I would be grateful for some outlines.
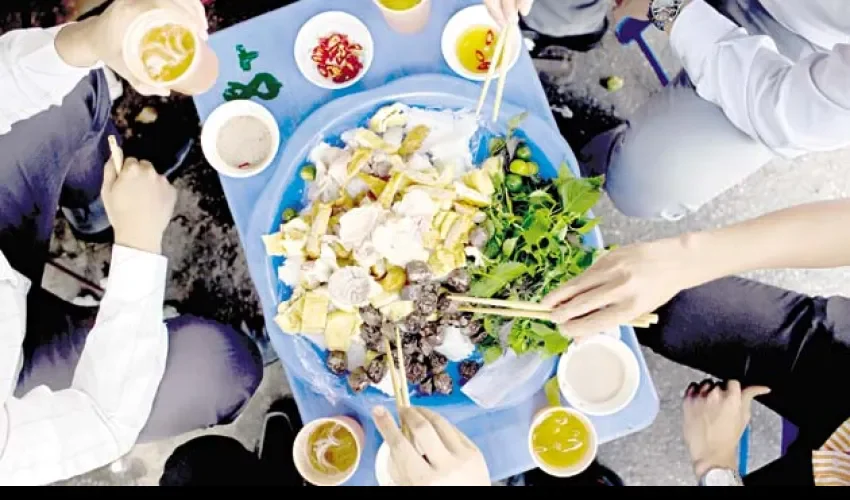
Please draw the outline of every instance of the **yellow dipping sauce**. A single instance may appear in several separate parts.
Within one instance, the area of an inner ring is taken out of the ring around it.
[[[459,37],[456,48],[456,54],[461,65],[468,71],[478,74],[487,73],[495,53],[495,49],[498,42],[498,33],[491,27],[484,25],[478,25],[468,29]]]
[[[542,462],[555,469],[566,469],[580,464],[590,450],[590,431],[582,421],[565,411],[551,411],[532,432],[532,443],[534,452]]]
[[[139,52],[145,69],[149,77],[156,82],[167,83],[179,78],[190,68],[196,53],[196,39],[190,30],[177,24],[166,24],[154,28],[147,32],[141,41]]]
[[[308,437],[307,450],[310,462],[313,468],[320,473],[328,475],[335,475],[347,472],[354,466],[357,461],[359,451],[357,442],[353,434],[344,426],[335,422],[325,422],[317,427]]]
[[[401,11],[410,9],[418,5],[422,0],[380,0],[380,3],[385,7],[392,10],[397,10]]]

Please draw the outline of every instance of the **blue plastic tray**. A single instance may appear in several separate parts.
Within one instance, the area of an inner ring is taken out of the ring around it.
[[[396,102],[433,109],[472,109],[476,105],[479,87],[466,81],[441,75],[423,75],[402,79],[380,88],[336,100],[318,110],[305,121],[289,139],[272,179],[257,202],[248,233],[248,252],[253,263],[263,252],[260,236],[277,230],[284,208],[302,207],[304,184],[298,173],[313,148],[322,141],[335,142],[344,131],[364,125],[369,117],[382,106]],[[272,340],[290,375],[304,381],[325,397],[336,398],[357,415],[367,415],[373,405],[387,402],[389,398],[372,389],[358,396],[350,396],[345,380],[328,373],[323,364],[324,354],[317,351],[304,339],[284,334],[270,321]],[[554,176],[558,165],[566,162],[577,175],[575,157],[559,133],[539,118],[531,115],[523,122],[519,134],[527,138],[544,176]],[[452,419],[463,420],[479,414],[481,410],[458,390],[453,395],[419,398],[415,403],[430,406],[438,406],[441,412]],[[290,292],[277,278],[277,269],[283,259],[266,257],[263,266],[265,282],[257,283],[265,305],[275,304],[288,297]],[[552,373],[557,359],[547,361],[522,388],[503,402],[502,407],[514,406],[527,400],[540,390]],[[524,111],[506,102],[499,122],[492,127],[502,134],[507,127],[507,119]],[[486,140],[490,133],[484,132],[479,143],[478,162],[486,158]],[[586,237],[588,245],[599,246],[602,242],[599,232],[595,231]],[[624,329],[624,340],[635,347],[634,333],[629,329]],[[642,383],[652,391],[648,373],[644,370]],[[636,352],[644,367],[643,359],[638,348]],[[329,395],[327,387],[336,388]]]

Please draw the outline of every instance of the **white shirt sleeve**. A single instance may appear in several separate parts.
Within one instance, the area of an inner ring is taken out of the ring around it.
[[[768,36],[752,36],[720,14],[702,0],[693,0],[682,12],[675,23],[671,35],[671,42],[701,97],[720,106],[731,121],[741,130],[783,156],[794,157],[808,152],[836,150],[850,145],[850,51],[850,45],[837,44],[831,52],[815,54],[796,62],[781,55],[773,41]]]
[[[54,46],[55,38],[63,26],[48,29],[33,28],[10,31],[0,36],[0,135],[7,133],[15,122],[29,118],[55,105],[60,105],[62,101],[89,72],[92,68],[82,68],[70,66],[61,59]]]
[[[70,388],[55,392],[42,385],[18,400],[7,387],[0,395],[4,400],[0,409],[0,428],[6,427],[5,438],[0,431],[0,485],[41,485],[69,478],[108,464],[129,452],[147,421],[165,369],[168,339],[162,311],[167,263],[164,257],[116,246],[113,251],[109,283],[93,330],[89,333]],[[0,338],[22,338],[23,323],[21,319],[16,322],[0,322],[0,334]],[[20,346],[7,345],[0,353],[0,367],[5,371],[12,357],[20,357]],[[23,311],[14,307],[7,296],[0,295],[0,312],[23,318]],[[11,289],[0,282],[0,294]]]

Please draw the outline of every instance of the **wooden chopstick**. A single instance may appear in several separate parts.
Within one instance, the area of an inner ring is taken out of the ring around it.
[[[402,409],[410,407],[410,401],[409,390],[407,386],[406,377],[404,370],[404,363],[402,347],[400,340],[400,335],[396,327],[396,334],[397,346],[399,357],[399,370],[401,373],[398,372],[392,357],[392,348],[388,338],[384,337],[384,345],[387,357],[386,360],[392,383],[395,399],[397,412],[399,416],[402,432],[405,437],[412,442],[412,434],[410,430],[401,419]]]
[[[551,321],[551,313],[547,312],[533,311],[502,308],[489,308],[465,307],[460,307],[460,311],[481,314],[497,315],[502,317],[536,319],[538,320]]]
[[[513,300],[505,300],[453,295],[448,295],[449,300],[457,302],[491,306],[528,311],[541,312],[551,312],[554,310],[540,304],[530,302]]]
[[[390,344],[389,339],[385,337],[384,340],[384,345],[386,353],[386,361],[390,376],[392,382],[397,411],[400,411],[403,407],[403,396],[400,391],[401,391],[398,378],[398,374],[392,355],[392,348]]]
[[[498,83],[494,106],[493,109],[492,121],[497,122],[499,117],[508,70],[508,65],[504,59],[504,54],[509,48],[512,41],[511,39],[514,32],[514,26],[506,26],[505,30],[506,32],[503,37],[506,41],[502,53],[497,56],[494,60],[494,64],[502,63],[499,65],[500,73],[500,78]]]
[[[504,308],[484,307],[474,307],[462,306],[459,311],[480,314],[498,315],[504,317],[533,319],[547,321],[552,321],[551,312]],[[636,328],[647,328],[658,323],[659,317],[655,314],[645,314],[628,323],[628,326]]]
[[[400,333],[398,328],[395,329],[396,337],[396,345],[399,361],[399,373],[400,387],[403,398],[403,403],[405,408],[409,408],[411,404],[410,402],[409,387],[408,389],[406,370],[403,352],[403,348]]]
[[[490,66],[485,80],[483,86],[476,111],[476,120],[480,117],[482,111],[487,97],[492,80],[496,73],[496,69],[506,45],[506,36],[500,36],[494,51],[494,56]]]
[[[116,173],[120,174],[123,166],[124,160],[123,150],[119,146],[116,138],[113,134],[108,137],[108,144],[110,149],[112,160]]]

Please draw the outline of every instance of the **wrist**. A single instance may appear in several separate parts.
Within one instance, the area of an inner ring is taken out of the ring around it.
[[[59,31],[54,42],[55,48],[59,56],[64,62],[70,66],[81,68],[87,68],[95,66],[99,61],[94,40],[97,18],[91,18],[86,20],[66,25]]]
[[[727,469],[735,471],[737,468],[737,459],[734,452],[717,458],[703,458],[695,460],[693,465],[695,476],[699,479],[703,478],[711,469]]]
[[[674,238],[677,250],[678,259],[681,267],[682,283],[682,289],[692,288],[723,277],[732,273],[725,267],[728,259],[721,244],[714,233],[708,232],[693,232],[683,234]]]
[[[115,230],[115,244],[120,246],[158,255],[162,254],[162,237],[145,237],[137,235],[124,235]]]

